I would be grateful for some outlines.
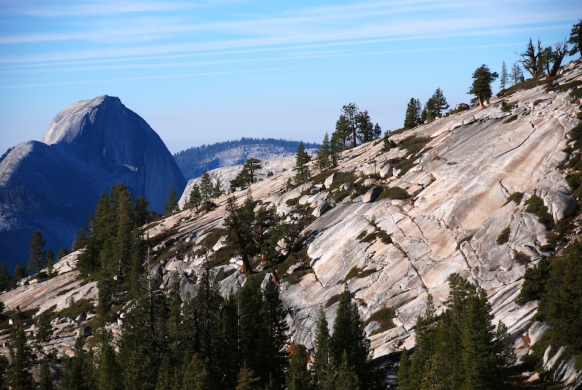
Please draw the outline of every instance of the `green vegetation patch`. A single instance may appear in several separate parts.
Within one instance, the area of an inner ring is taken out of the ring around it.
[[[370,317],[365,323],[366,326],[373,321],[379,322],[380,327],[374,330],[371,334],[372,335],[378,334],[395,327],[393,320],[395,317],[395,309],[390,307],[385,307],[373,313]]]
[[[407,191],[399,187],[390,187],[385,189],[380,193],[376,199],[376,201],[378,201],[384,199],[399,199],[401,200],[410,198],[411,196]]]
[[[331,306],[340,300],[341,294],[336,294],[334,295],[328,299],[324,306],[326,308],[330,307]]]
[[[344,279],[344,283],[354,278],[364,278],[378,271],[375,269],[368,269],[364,270],[357,267],[353,267],[348,273]]]
[[[524,194],[521,192],[515,192],[508,197],[504,205],[506,205],[510,202],[512,201],[518,205],[521,203],[522,199]]]
[[[518,116],[518,115],[515,114],[510,116],[501,123],[505,124],[510,123],[516,120],[517,120]]]
[[[511,111],[511,110],[517,106],[518,102],[514,101],[508,103],[505,101],[503,101],[501,105],[501,111],[506,113]]]
[[[517,251],[514,255],[514,260],[518,263],[522,265],[526,265],[530,263],[531,261],[531,257],[526,254],[522,252]]]
[[[406,138],[399,143],[398,146],[401,149],[406,149],[408,152],[416,155],[419,152],[431,141],[431,137],[422,137],[413,136]]]
[[[546,227],[551,228],[554,224],[553,217],[549,214],[547,206],[545,206],[542,199],[534,193],[525,203],[527,207],[526,207],[525,211],[534,214],[538,217],[538,221],[546,226]]]
[[[509,226],[503,230],[498,237],[496,241],[498,245],[502,245],[508,242],[509,240],[510,232],[510,228]]]

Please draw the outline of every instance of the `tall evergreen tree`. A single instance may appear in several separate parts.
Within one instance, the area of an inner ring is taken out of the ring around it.
[[[370,119],[370,117],[367,110],[356,113],[355,120],[357,131],[357,138],[360,143],[364,143],[369,142],[375,139],[375,135],[374,126]]]
[[[304,345],[296,344],[294,346],[294,353],[290,360],[289,368],[287,372],[286,378],[287,390],[310,390],[310,379],[307,370],[307,351]]]
[[[422,109],[421,104],[419,100],[414,98],[411,98],[408,104],[405,116],[404,125],[405,128],[412,128],[418,126],[421,122],[421,117]]]
[[[37,272],[43,269],[46,265],[46,252],[44,249],[46,242],[43,238],[42,234],[40,230],[35,230],[32,235],[29,247],[29,257],[27,270],[30,271]]]
[[[178,203],[178,197],[175,188],[172,186],[168,195],[168,196],[165,207],[166,215],[170,215],[179,208]]]
[[[204,210],[208,212],[212,206],[212,202],[214,189],[214,185],[210,176],[206,170],[201,177],[200,183],[199,188],[200,186],[201,204]]]
[[[6,263],[1,262],[3,263],[0,263],[0,292],[8,290],[12,278],[11,277],[8,271],[8,268],[6,264]]]
[[[446,100],[445,96],[440,88],[437,88],[431,97],[432,101],[431,107],[433,119],[434,118],[440,117],[444,110],[448,109],[449,105]]]
[[[508,81],[509,77],[508,73],[507,72],[507,67],[504,61],[503,60],[502,64],[500,76],[500,90],[502,91],[506,89],[506,85]]]
[[[295,168],[296,174],[295,181],[298,183],[302,183],[308,181],[310,177],[309,168],[307,165],[311,158],[305,150],[304,146],[301,141],[298,146],[296,157]]]
[[[374,376],[369,366],[370,352],[369,340],[365,337],[364,326],[362,321],[359,316],[357,305],[352,299],[351,294],[346,285],[345,290],[341,293],[336,318],[333,327],[333,333],[330,340],[330,348],[333,362],[336,367],[341,366],[344,353],[345,353],[347,367],[353,369],[361,384],[364,388],[370,386]]]
[[[512,66],[511,74],[510,78],[512,83],[512,85],[514,85],[522,81],[523,81],[523,75],[519,62],[515,62]]]
[[[313,365],[314,375],[314,383],[318,389],[327,390],[332,390],[334,385],[334,371],[330,341],[330,337],[328,325],[323,308],[320,306],[319,316],[316,324],[314,361]]]
[[[332,163],[331,160],[331,146],[329,138],[328,133],[326,132],[323,140],[321,145],[318,149],[317,155],[316,160],[317,158],[317,163],[321,171],[330,168]]]
[[[210,390],[217,387],[212,387],[210,377],[206,363],[198,354],[194,354],[184,370],[182,390]]]
[[[533,78],[539,77],[540,66],[539,62],[541,54],[541,42],[542,41],[538,40],[538,51],[536,54],[536,50],[531,38],[530,38],[529,42],[525,51],[521,54],[519,62],[522,64],[523,68],[529,72]]]
[[[468,93],[476,96],[474,100],[478,101],[481,108],[484,108],[484,104],[491,98],[492,94],[491,88],[491,84],[499,75],[495,72],[491,73],[487,65],[483,64],[472,74],[473,83]]]
[[[29,371],[32,365],[32,354],[26,342],[26,336],[21,325],[17,325],[13,331],[12,337],[14,342],[10,345],[10,364],[8,368],[9,376],[9,381],[10,387],[14,390],[30,390],[34,389],[34,384],[31,373]]]
[[[570,36],[567,42],[571,44],[572,46],[569,52],[569,55],[572,56],[576,55],[578,52],[582,57],[582,18],[578,23],[574,24],[571,30]]]
[[[405,348],[400,358],[398,371],[397,374],[397,378],[398,388],[401,390],[412,390],[410,386],[410,360],[408,352],[406,348]]]
[[[48,358],[44,358],[41,363],[40,376],[39,390],[54,390],[54,386],[51,377],[50,366]]]

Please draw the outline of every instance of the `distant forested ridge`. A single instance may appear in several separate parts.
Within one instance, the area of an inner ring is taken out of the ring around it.
[[[295,154],[300,141],[295,141],[280,139],[266,138],[246,138],[244,137],[239,140],[221,142],[209,145],[204,145],[187,149],[173,155],[174,159],[187,180],[201,176],[203,172],[209,170],[224,166],[228,166],[242,164],[248,158],[252,157],[260,159],[267,159],[277,157],[287,156]],[[305,148],[310,149],[319,147],[318,143],[304,143]]]

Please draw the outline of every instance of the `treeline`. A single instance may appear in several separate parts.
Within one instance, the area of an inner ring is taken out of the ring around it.
[[[512,388],[507,381],[510,373],[509,369],[515,363],[516,359],[513,349],[513,343],[505,325],[500,321],[495,328],[491,308],[484,291],[480,290],[457,274],[452,274],[449,278],[450,290],[445,312],[437,316],[432,296],[429,295],[424,316],[419,316],[417,320],[414,352],[410,358],[406,349],[401,356],[398,374],[398,384],[400,390],[439,389],[495,389]]]
[[[321,389],[377,389],[381,385],[378,376],[371,366],[369,342],[365,337],[364,326],[358,314],[357,305],[347,289],[341,294],[332,335],[322,310],[317,325],[315,348],[310,354],[304,346],[291,343],[288,337],[287,315],[279,296],[279,287],[269,278],[262,289],[258,278],[251,275],[237,292],[231,292],[226,299],[222,298],[213,282],[210,270],[206,268],[194,297],[188,296],[182,303],[178,280],[175,275],[171,287],[167,292],[158,291],[149,271],[140,280],[139,295],[127,305],[121,338],[116,341],[106,327],[107,315],[101,310],[95,321],[99,328],[91,340],[91,347],[88,351],[84,349],[85,340],[81,337],[76,340],[74,356],[64,358],[59,362],[49,355],[40,362],[35,363],[21,325],[17,322],[13,329],[11,362],[0,358],[0,371],[4,372],[3,385],[16,389],[35,389],[30,370],[33,364],[41,364],[39,389],[55,389],[49,370],[63,366],[57,383],[58,388],[68,390],[118,390],[275,389],[310,390]],[[113,299],[111,294],[105,290],[99,290],[99,303]],[[308,370],[308,362],[313,359],[313,366]]]
[[[239,146],[260,145],[264,145],[283,148],[286,152],[294,152],[297,148],[300,141],[296,141],[268,138],[246,138],[244,137],[239,140],[221,142],[209,145],[204,145],[197,147],[193,147],[177,153],[173,157],[182,172],[187,179],[198,177],[205,171],[218,167],[210,165],[210,159],[214,159],[216,154]],[[316,148],[319,146],[314,143],[304,143],[306,148]]]

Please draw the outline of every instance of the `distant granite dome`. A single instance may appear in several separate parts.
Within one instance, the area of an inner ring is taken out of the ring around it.
[[[150,209],[163,213],[166,199],[172,186],[180,194],[186,186],[186,180],[163,142],[154,130],[138,115],[124,106],[118,97],[102,96],[92,99],[73,103],[57,114],[40,142],[30,141],[18,145],[8,150],[0,159],[0,260],[13,266],[17,261],[26,262],[28,245],[33,230],[40,229],[46,238],[47,244],[53,250],[71,245],[74,235],[85,223],[88,213],[93,212],[100,193],[108,193],[110,186],[123,181],[135,197],[145,196],[150,203]]]

